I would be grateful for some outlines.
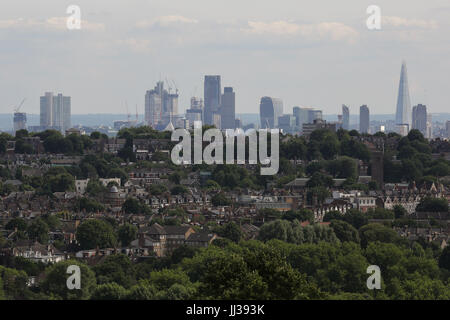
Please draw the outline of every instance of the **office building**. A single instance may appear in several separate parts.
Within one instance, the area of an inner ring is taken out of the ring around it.
[[[446,132],[447,138],[449,138],[450,140],[450,121],[446,121]]]
[[[13,123],[14,133],[20,130],[26,129],[26,122],[27,120],[26,113],[20,112],[15,112],[14,114]]]
[[[71,127],[71,97],[60,94],[56,96],[51,92],[46,92],[45,95],[40,97],[40,127],[47,129],[55,129],[64,132]]]
[[[419,104],[415,106],[414,106],[412,110],[412,129],[416,129],[420,131],[424,136],[425,137],[427,137],[427,109],[425,105]]]
[[[260,114],[261,128],[265,129],[270,128],[278,128],[278,119],[283,113],[283,103],[281,99],[274,98],[268,97],[262,97],[260,104]]]
[[[296,130],[296,117],[293,115],[283,115],[278,118],[278,128],[282,130],[283,130],[284,133],[288,133],[293,134]]]
[[[212,116],[212,125],[218,129],[222,129],[221,126],[221,124],[222,122],[220,113],[213,113]]]
[[[304,123],[302,126],[302,134],[305,136],[309,136],[312,132],[316,130],[323,129],[329,130],[333,132],[336,132],[336,124],[334,123],[328,123],[324,120],[320,119],[317,119],[312,122],[314,123]]]
[[[350,120],[350,114],[349,107],[345,105],[342,105],[342,129],[347,130],[349,130],[350,124],[349,126]]]
[[[205,124],[213,125],[213,119],[213,114],[218,113],[221,105],[221,77],[218,75],[206,75],[204,79],[204,117],[203,117]]]
[[[302,122],[301,121],[301,108],[297,106],[294,106],[293,109],[293,115],[295,118],[297,128],[298,127],[302,127],[300,126],[304,123]]]
[[[220,117],[221,115],[221,129],[235,129],[235,93],[232,87],[225,87],[224,92],[221,98]]]
[[[366,106],[368,105],[362,105],[360,108],[360,133],[364,134],[365,133],[369,133],[369,129],[370,117],[369,108]]]
[[[164,82],[158,81],[154,89],[147,91],[145,97],[145,122],[150,126],[154,128],[159,127],[167,127],[168,124],[175,121],[174,119],[179,119],[178,112],[178,91],[175,93],[171,93],[171,87],[168,92],[164,87]]]
[[[150,126],[155,128],[157,124],[161,121],[162,117],[162,100],[158,84],[153,90],[148,90],[145,95],[145,122]]]
[[[401,72],[399,86],[396,112],[396,123],[397,127],[403,131],[406,129],[408,132],[411,128],[411,108],[409,91],[408,84],[406,64],[404,61],[401,68]]]
[[[46,92],[45,95],[40,97],[40,126],[43,127],[52,127],[53,124],[52,120],[53,106],[53,93],[51,92]]]
[[[315,120],[323,120],[323,117],[322,110],[318,110],[312,109],[310,110],[308,110],[308,123],[314,123]]]

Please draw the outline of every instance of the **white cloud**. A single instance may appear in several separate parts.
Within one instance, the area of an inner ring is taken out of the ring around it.
[[[161,16],[154,19],[150,21],[146,20],[141,21],[137,23],[136,24],[137,27],[141,28],[145,28],[155,26],[168,27],[168,26],[184,24],[196,24],[200,21],[193,19],[178,15],[168,15],[166,16]]]
[[[248,34],[285,36],[299,36],[322,39],[325,38],[329,38],[334,41],[341,41],[354,42],[358,36],[358,32],[354,29],[342,23],[336,22],[324,22],[316,24],[297,24],[292,22],[284,21],[268,22],[270,23],[255,21],[249,21],[247,28],[241,29]]]
[[[248,21],[248,29],[243,29],[247,32],[253,34],[262,34],[285,35],[293,35],[297,34],[300,30],[300,26],[296,24],[285,21],[279,21],[267,23],[263,22],[255,21]]]
[[[382,25],[388,25],[396,27],[411,27],[427,29],[436,29],[438,28],[438,24],[437,22],[433,20],[413,19],[409,19],[401,17],[393,16],[382,16]]]
[[[29,19],[17,18],[19,19],[0,20],[0,29],[30,30],[35,30],[60,31],[67,30],[67,17],[52,17],[45,20]],[[85,20],[81,20],[81,30],[85,30],[94,31],[104,30],[105,26],[100,23],[95,23],[89,22]]]
[[[151,44],[150,40],[146,39],[128,38],[129,39],[121,40],[117,41],[117,44],[121,46],[126,46],[133,51],[139,53],[148,53],[152,51],[150,44]]]

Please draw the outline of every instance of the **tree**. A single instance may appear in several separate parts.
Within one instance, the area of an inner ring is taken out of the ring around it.
[[[114,247],[116,243],[116,238],[113,229],[110,224],[104,221],[96,219],[91,219],[85,221],[81,223],[77,230],[76,235],[77,241],[79,242],[82,249],[92,249],[97,247],[101,248]]]
[[[242,255],[249,269],[258,273],[267,285],[268,299],[284,299],[282,300],[317,298],[318,292],[307,283],[305,275],[294,269],[286,261],[281,251],[271,246],[255,241],[245,243],[245,250]]]
[[[85,211],[90,213],[93,212],[102,211],[104,210],[104,206],[100,203],[94,199],[84,197],[76,200],[75,201],[73,208],[76,211]]]
[[[443,198],[438,198],[424,197],[426,198],[422,198],[416,208],[416,211],[421,212],[448,212],[448,203],[447,199]]]
[[[446,269],[450,271],[450,246],[446,246],[443,250],[439,258],[439,267]]]
[[[64,192],[72,190],[74,190],[75,182],[75,181],[74,177],[70,174],[66,172],[54,175],[47,175],[46,178],[47,184],[48,184],[51,191],[52,192]]]
[[[275,221],[263,224],[260,229],[258,237],[262,241],[266,241],[276,239],[287,242],[292,239],[292,229],[291,225],[288,221],[284,220],[275,220]]]
[[[85,300],[89,299],[96,285],[95,274],[87,265],[76,260],[68,260],[49,266],[45,272],[46,277],[41,285],[42,291],[46,294],[65,300]],[[78,290],[70,290],[67,286],[67,280],[70,275],[67,272],[68,267],[72,265],[76,265],[80,267],[81,275],[81,288]]]
[[[366,272],[368,264],[366,258],[356,251],[351,251],[350,253],[339,256],[334,264],[330,266],[327,273],[327,277],[330,279],[332,292],[342,291],[347,292],[363,292],[367,290],[366,282],[367,278],[367,274]]]
[[[181,185],[175,185],[171,190],[171,194],[174,195],[179,195],[188,193],[188,189],[185,186]]]
[[[306,185],[308,188],[321,187],[331,187],[333,186],[333,182],[332,177],[329,176],[321,173],[316,171],[308,181]]]
[[[88,183],[86,189],[87,194],[93,197],[98,196],[107,191],[105,187],[103,185],[99,180],[95,180],[91,179]]]
[[[407,210],[402,206],[400,205],[395,205],[393,209],[394,213],[396,219],[402,218],[407,216],[408,214]]]
[[[118,151],[117,155],[125,161],[135,162],[136,161],[136,157],[132,147],[127,147],[127,146],[122,149]]]
[[[5,227],[8,230],[15,230],[17,227],[17,230],[21,231],[25,231],[27,228],[27,221],[22,218],[14,218],[9,221],[8,222]]]
[[[305,221],[314,222],[314,214],[311,210],[302,208],[304,209],[302,209],[293,211],[291,210],[286,212],[282,217],[282,219],[292,221],[296,219],[301,222]]]
[[[249,269],[242,256],[235,253],[230,253],[216,247],[212,246],[191,259],[185,259],[183,262],[184,268],[192,278],[200,282],[198,290],[198,298],[203,299],[223,299],[227,300],[252,299],[264,299],[268,297],[267,290],[267,285],[258,273]]]
[[[184,258],[191,258],[196,254],[197,250],[197,249],[191,246],[184,244],[174,250],[173,251],[171,255],[171,260],[172,264],[177,264],[181,262]]]
[[[123,203],[122,208],[122,209],[125,213],[130,214],[137,214],[142,213],[141,211],[142,207],[138,199],[134,198],[129,198]]]
[[[43,244],[47,244],[49,237],[48,235],[49,229],[48,225],[41,219],[39,218],[35,220],[28,226],[27,231],[29,238],[35,241],[37,241]]]
[[[0,294],[1,296],[3,291],[4,298],[14,300],[21,300],[26,299],[29,292],[27,285],[28,277],[24,271],[20,271],[15,269],[5,267],[0,265],[0,285],[2,281],[4,286],[0,286]]]
[[[156,288],[148,283],[148,281],[142,281],[142,280],[136,285],[132,286],[128,292],[128,295],[126,296],[126,300],[154,300],[157,293],[157,292]]]
[[[242,231],[238,225],[234,222],[230,222],[225,225],[217,228],[216,227],[216,231],[219,236],[226,238],[235,242],[239,242],[241,239],[243,234]]]
[[[227,198],[225,194],[221,192],[219,193],[218,193],[211,198],[211,201],[214,206],[227,206],[231,204],[231,200]]]
[[[124,299],[127,295],[128,293],[126,289],[114,282],[112,283],[101,284],[96,287],[91,297],[91,300],[119,300]]]
[[[161,195],[163,193],[168,191],[168,190],[166,186],[161,184],[153,184],[149,186],[149,191],[151,195]]]
[[[109,256],[101,263],[94,266],[93,269],[96,275],[98,285],[99,284],[115,283],[126,288],[128,288],[135,284],[135,279],[131,261],[129,257],[123,254],[116,254]]]
[[[364,225],[368,223],[368,218],[366,214],[358,210],[353,209],[349,209],[343,216],[343,220],[347,222],[357,229],[361,228]]]
[[[123,246],[128,246],[131,242],[132,241],[136,239],[137,235],[137,227],[131,224],[127,223],[126,223],[119,228],[118,233],[118,238],[122,245]]]
[[[133,214],[146,214],[150,212],[150,208],[145,204],[140,202],[138,199],[134,198],[128,198],[124,203],[122,206],[122,210],[126,213]]]
[[[336,235],[337,238],[342,242],[352,242],[359,243],[360,241],[359,237],[358,230],[355,228],[350,224],[344,221],[338,220],[332,220],[330,224],[331,227]]]
[[[378,241],[386,243],[394,243],[399,240],[399,235],[392,229],[381,224],[377,223],[370,223],[360,228],[359,233],[361,240],[361,246],[366,247],[370,241],[371,242]]]

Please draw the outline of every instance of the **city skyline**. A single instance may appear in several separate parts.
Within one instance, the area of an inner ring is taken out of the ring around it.
[[[2,112],[12,112],[11,107],[24,97],[29,97],[22,110],[27,113],[38,113],[39,103],[36,97],[46,91],[69,92],[73,98],[74,114],[85,114],[95,110],[99,113],[125,113],[122,102],[127,100],[130,106],[138,104],[139,114],[144,112],[142,93],[153,87],[156,82],[167,77],[176,80],[180,91],[179,110],[181,114],[188,109],[191,96],[201,96],[203,76],[207,74],[219,74],[231,85],[236,93],[236,113],[257,113],[261,96],[281,97],[287,110],[297,105],[310,106],[321,109],[328,114],[338,113],[343,102],[350,106],[353,113],[360,104],[371,105],[372,114],[387,114],[395,107],[398,84],[398,67],[403,59],[409,64],[411,104],[425,103],[433,112],[444,112],[448,109],[449,93],[445,88],[450,66],[448,59],[448,34],[442,31],[448,29],[450,8],[444,1],[434,1],[430,4],[409,1],[379,2],[383,17],[381,30],[371,31],[366,28],[366,6],[352,0],[345,9],[329,1],[320,5],[307,1],[283,1],[283,7],[263,0],[259,4],[261,10],[255,12],[251,5],[231,1],[217,10],[212,10],[218,5],[199,0],[193,5],[176,0],[147,3],[139,2],[139,9],[132,5],[118,4],[112,5],[104,1],[79,1],[83,22],[81,31],[69,31],[65,29],[66,7],[56,1],[44,0],[40,4],[5,1],[6,5],[0,12],[0,35],[4,44],[0,50],[2,73],[0,83],[4,89],[1,94]],[[344,76],[350,70],[352,76]]]

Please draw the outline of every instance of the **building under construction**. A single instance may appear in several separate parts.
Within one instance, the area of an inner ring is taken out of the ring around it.
[[[26,122],[27,120],[26,113],[20,112],[15,112],[14,115],[13,125],[14,129],[14,133],[19,130],[26,129]]]
[[[26,129],[26,122],[27,120],[26,113],[22,112],[20,112],[20,108],[21,108],[26,99],[24,98],[14,109],[14,115],[13,122],[14,134],[19,130]]]

